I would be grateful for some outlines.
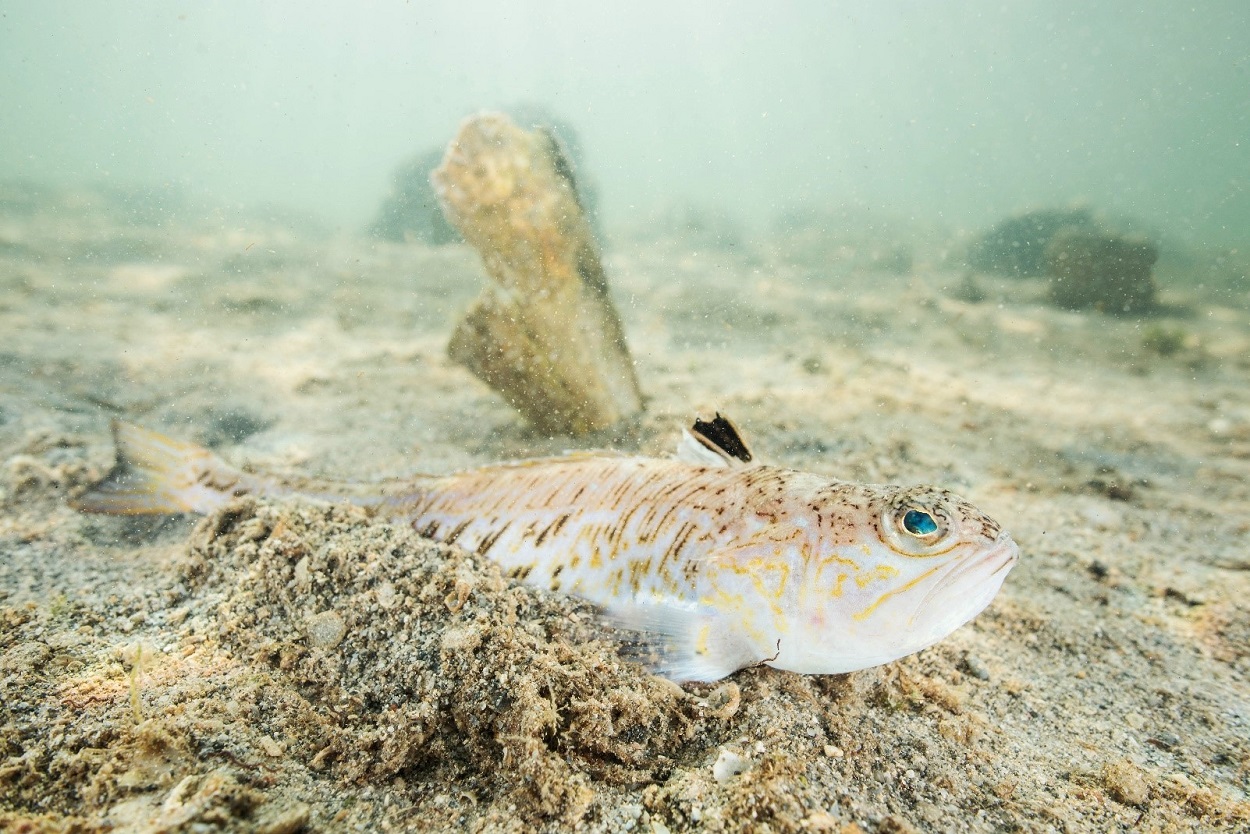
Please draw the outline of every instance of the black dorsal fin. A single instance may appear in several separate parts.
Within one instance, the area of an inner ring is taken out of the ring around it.
[[[704,446],[727,457],[746,463],[753,461],[753,455],[734,424],[730,419],[717,412],[711,421],[696,417],[690,433]]]

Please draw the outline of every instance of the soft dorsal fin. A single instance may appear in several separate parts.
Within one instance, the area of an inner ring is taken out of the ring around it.
[[[684,430],[677,451],[677,457],[691,463],[724,467],[737,466],[752,462],[753,455],[734,424],[726,416],[716,413],[713,419],[707,421],[697,416],[691,430]]]

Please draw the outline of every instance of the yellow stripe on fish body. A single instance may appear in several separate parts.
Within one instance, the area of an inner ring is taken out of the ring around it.
[[[843,673],[887,662],[934,643],[979,613],[992,599],[1019,554],[1009,534],[971,505],[942,489],[855,484],[756,463],[730,423],[718,417],[685,434],[676,459],[581,454],[488,467],[446,476],[421,478],[405,489],[363,490],[359,485],[311,490],[318,497],[356,502],[409,521],[423,535],[484,554],[521,582],[580,596],[603,607],[613,621],[635,632],[653,653],[655,670],[675,680],[715,680],[745,666],[761,664],[807,673]],[[81,509],[105,512],[211,512],[239,494],[290,494],[291,487],[235,470],[206,451],[118,423],[118,468],[77,503]]]
[[[438,479],[410,510],[414,526],[425,534],[478,552],[498,562],[506,571],[530,583],[573,593],[604,604],[614,595],[632,598],[639,595],[688,596],[693,586],[699,556],[704,558],[730,537],[737,512],[729,493],[734,486],[731,470],[695,466],[678,461],[640,458],[592,458],[578,457],[487,468]]]

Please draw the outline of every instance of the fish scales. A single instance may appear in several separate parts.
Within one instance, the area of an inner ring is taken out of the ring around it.
[[[657,459],[604,458],[600,459],[558,459],[472,471],[434,480],[429,486],[429,498],[416,503],[410,521],[418,531],[432,521],[445,530],[459,530],[455,543],[493,559],[507,572],[528,568],[527,583],[562,589],[601,603],[609,602],[609,578],[618,568],[630,578],[628,592],[687,596],[693,589],[685,562],[705,556],[730,530],[722,518],[733,510],[726,498],[734,472]],[[712,503],[720,503],[723,513],[711,511]]]
[[[889,662],[940,640],[988,606],[1019,556],[1015,543],[997,522],[954,494],[936,487],[859,484],[757,463],[731,423],[718,415],[684,433],[675,458],[582,454],[490,466],[445,476],[423,476],[400,488],[350,484],[301,488],[235,469],[207,451],[127,424],[114,424],[119,463],[106,479],[75,501],[80,510],[112,513],[213,512],[238,495],[305,495],[326,500],[354,502],[411,524],[421,535],[481,553],[517,581],[579,596],[601,606],[611,621],[632,633],[656,671],[675,680],[715,680],[746,666],[760,664],[806,673],[839,673]]]

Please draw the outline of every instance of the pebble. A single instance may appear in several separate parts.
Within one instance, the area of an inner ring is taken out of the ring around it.
[[[1171,750],[1179,746],[1181,742],[1178,736],[1169,732],[1163,731],[1155,734],[1150,738],[1147,741],[1157,747],[1167,750]]]
[[[1128,760],[1125,759],[1105,765],[1103,772],[1104,783],[1112,798],[1124,804],[1134,806],[1143,806],[1149,797],[1149,785],[1142,770]]]
[[[620,806],[618,810],[622,818],[620,825],[622,830],[627,831],[632,831],[636,829],[644,809],[641,804],[633,803],[627,803]]]
[[[311,571],[308,557],[304,555],[297,563],[294,569],[294,574],[293,578],[297,590],[306,591],[310,589],[312,582]]]
[[[833,758],[841,758],[845,755],[843,750],[838,746],[831,744],[826,744],[823,749],[826,757]]]
[[[311,809],[302,803],[298,804],[280,813],[277,817],[255,829],[260,834],[294,834],[306,828],[311,817]]]
[[[337,612],[330,610],[314,615],[307,620],[307,631],[310,644],[315,647],[325,649],[332,649],[340,643],[346,634],[346,625],[343,619]]]
[[[990,680],[990,673],[988,669],[980,659],[975,655],[969,653],[964,656],[963,664],[967,672],[977,679],[984,681]]]
[[[379,606],[384,609],[390,609],[394,604],[396,600],[396,592],[393,584],[386,580],[375,589],[375,597]]]
[[[818,811],[808,815],[800,824],[804,828],[811,831],[826,832],[835,832],[842,829],[842,823],[836,816],[824,811]]]
[[[285,751],[284,746],[270,736],[263,735],[258,738],[258,744],[267,756],[275,758],[282,756]]]
[[[713,777],[719,784],[724,784],[750,769],[751,765],[750,759],[736,752],[722,748],[712,768]]]

